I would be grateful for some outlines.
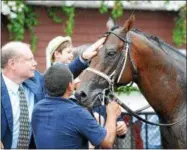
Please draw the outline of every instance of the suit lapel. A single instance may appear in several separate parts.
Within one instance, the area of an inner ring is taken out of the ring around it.
[[[13,119],[12,108],[9,95],[7,89],[7,87],[6,86],[3,78],[1,74],[2,81],[1,84],[2,92],[1,90],[2,94],[2,106],[4,109],[6,117],[7,118],[9,127],[12,132],[13,128]]]

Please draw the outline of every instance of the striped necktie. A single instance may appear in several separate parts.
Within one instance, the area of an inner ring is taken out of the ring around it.
[[[19,133],[17,147],[17,148],[22,149],[28,149],[30,136],[29,129],[30,131],[29,126],[30,128],[29,121],[29,114],[28,107],[24,92],[23,87],[20,86],[18,90],[19,91],[20,105],[20,111],[19,122],[20,120]]]

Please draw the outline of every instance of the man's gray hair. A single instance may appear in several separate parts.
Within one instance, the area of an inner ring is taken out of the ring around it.
[[[30,45],[22,42],[16,41],[12,41],[10,42],[9,42],[2,47],[1,52],[1,67],[3,70],[6,66],[9,60],[17,56],[18,56],[19,53],[16,51],[22,47],[30,47]]]

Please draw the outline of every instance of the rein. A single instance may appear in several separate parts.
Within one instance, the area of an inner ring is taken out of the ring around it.
[[[157,126],[166,126],[164,127],[168,126],[172,126],[182,121],[187,117],[185,116],[182,118],[172,123],[157,123],[151,122],[145,119],[144,119],[137,114],[137,112],[135,112],[131,109],[125,104],[121,101],[113,94],[113,96],[116,98],[112,99],[115,101],[123,108],[132,115],[138,119],[148,124],[154,125]]]
[[[102,92],[95,96],[100,98],[98,99],[103,103],[107,103],[111,101],[111,99],[106,99],[107,96],[106,91],[109,90],[109,92],[108,94],[123,108],[129,113],[136,118],[148,124],[159,126],[172,126],[180,122],[186,118],[186,116],[172,123],[157,123],[151,122],[139,116],[137,113],[148,108],[148,106],[143,107],[143,109],[138,109],[138,111],[136,110],[135,112],[131,109],[125,104],[121,101],[113,94],[114,92],[114,87],[115,77],[117,77],[116,72],[117,74],[117,70],[120,66],[122,62],[123,64],[121,65],[123,65],[120,73],[119,74],[117,81],[118,84],[120,80],[126,66],[127,62],[127,55],[129,55],[130,61],[132,65],[132,69],[133,73],[132,72],[133,78],[133,79],[130,85],[131,87],[133,83],[133,82],[137,81],[137,70],[132,57],[131,50],[131,44],[128,32],[126,35],[127,40],[112,31],[106,32],[107,35],[112,34],[113,34],[118,37],[118,38],[124,42],[125,50],[126,51],[122,50],[122,60],[120,64],[119,62],[115,70],[109,76],[95,69],[88,67],[86,70],[96,74],[103,78],[108,82],[109,86],[109,88],[104,89]],[[124,54],[125,51],[125,56]],[[126,47],[125,45],[126,43]]]

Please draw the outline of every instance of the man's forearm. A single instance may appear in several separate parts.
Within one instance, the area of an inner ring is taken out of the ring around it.
[[[104,140],[101,144],[102,147],[105,148],[112,148],[116,135],[116,118],[113,117],[115,116],[107,116],[107,118],[105,128],[107,131],[107,132],[106,136]]]

